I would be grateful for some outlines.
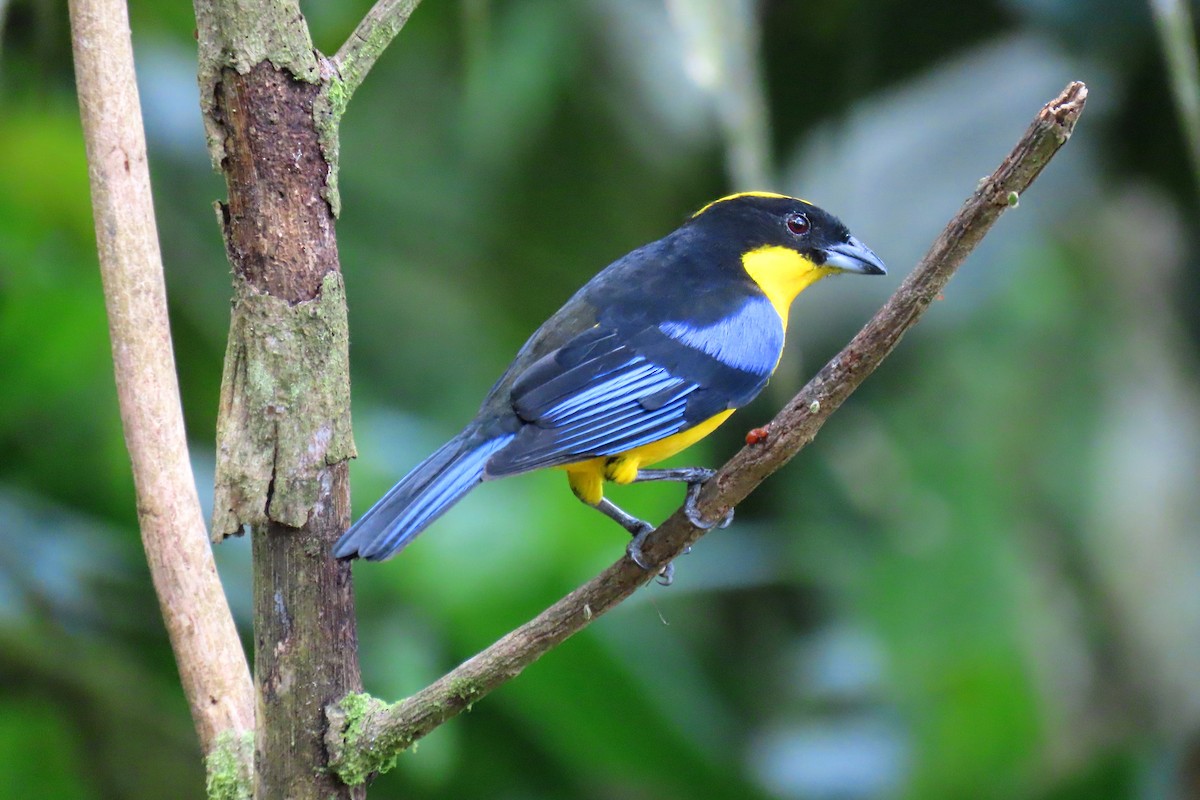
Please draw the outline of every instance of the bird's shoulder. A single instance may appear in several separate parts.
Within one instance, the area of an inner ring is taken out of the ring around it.
[[[764,295],[742,267],[740,256],[733,243],[686,226],[658,240],[632,251],[595,276],[581,291],[588,304],[596,310],[597,322],[608,327],[627,328],[654,326],[662,322],[687,318],[701,324],[712,324],[734,312],[749,298]]]

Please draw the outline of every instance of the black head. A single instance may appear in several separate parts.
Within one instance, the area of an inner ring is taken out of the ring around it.
[[[871,250],[851,235],[846,226],[834,216],[807,201],[773,193],[749,192],[725,197],[704,207],[693,216],[688,225],[727,241],[736,241],[743,253],[767,247],[783,247],[796,252],[822,272],[850,272],[862,274],[886,274],[886,266]]]

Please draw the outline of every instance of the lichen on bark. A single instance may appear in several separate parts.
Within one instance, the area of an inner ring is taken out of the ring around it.
[[[371,743],[363,740],[371,719],[389,708],[388,704],[365,693],[351,693],[327,709],[329,727],[326,736],[326,745],[330,755],[330,765],[346,785],[356,786],[366,782],[372,774],[387,772],[394,767],[397,757],[407,746],[402,736],[389,736],[386,741]]]
[[[354,457],[349,398],[348,325],[341,273],[331,271],[324,276],[320,294],[312,300],[293,304],[261,292],[237,275],[220,401],[217,436],[218,446],[212,536],[217,540],[241,531],[243,525],[257,526],[273,521],[293,527],[303,526],[320,495],[319,478],[324,467]]]
[[[231,731],[225,731],[218,735],[213,749],[205,758],[207,776],[206,789],[209,800],[248,800],[252,795],[253,778],[250,772],[254,750],[253,734],[249,732],[238,733]]]
[[[329,75],[322,84],[321,91],[314,100],[314,117],[320,145],[328,166],[325,185],[322,191],[322,197],[328,202],[333,217],[339,217],[341,208],[340,203],[339,176],[340,148],[338,130],[349,99],[344,81],[336,75]]]

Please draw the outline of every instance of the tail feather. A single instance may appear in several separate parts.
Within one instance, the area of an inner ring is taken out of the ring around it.
[[[512,440],[512,433],[490,438],[481,438],[475,431],[467,430],[457,436],[413,469],[368,510],[342,537],[334,547],[333,553],[336,558],[359,557],[375,561],[387,559],[396,554],[428,526],[482,480],[485,465],[492,454]]]

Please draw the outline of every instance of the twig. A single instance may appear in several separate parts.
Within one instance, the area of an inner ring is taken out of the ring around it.
[[[1020,196],[1069,137],[1084,107],[1088,89],[1082,83],[1074,82],[1044,108],[1010,154],[990,177],[985,178],[899,289],[852,341],[816,375],[770,424],[767,439],[742,449],[704,488],[697,503],[706,520],[715,520],[746,497],[756,486],[810,443],[827,418],[896,346],[904,332],[920,318],[957,269],[1005,209],[1015,207]],[[704,534],[678,510],[651,537],[642,554],[654,567],[645,571],[625,558],[417,694],[390,706],[363,695],[351,695],[329,709],[331,764],[348,784],[364,780],[371,772],[386,769],[400,751],[515,676],[536,659],[622,601]]]
[[[407,22],[421,0],[378,0],[334,56],[332,61],[343,82],[344,103],[361,84],[367,74],[389,44]]]
[[[202,748],[210,754],[220,739],[254,730],[252,685],[244,653],[213,562],[189,461],[169,328],[163,272],[152,203],[142,119],[136,85],[127,9],[123,0],[70,0],[70,13],[78,94],[86,144],[100,266],[108,316],[120,410],[135,483],[139,522],[149,567]]]

